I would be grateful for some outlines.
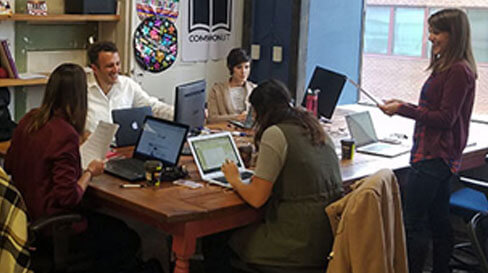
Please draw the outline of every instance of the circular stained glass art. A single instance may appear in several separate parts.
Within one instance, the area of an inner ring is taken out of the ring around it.
[[[167,69],[175,62],[177,55],[177,30],[174,24],[164,17],[150,17],[142,21],[135,31],[133,43],[136,61],[144,70],[155,73],[161,72]]]

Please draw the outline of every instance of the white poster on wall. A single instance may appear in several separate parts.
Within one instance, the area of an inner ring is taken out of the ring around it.
[[[181,35],[182,50],[181,54],[183,62],[206,61],[210,59],[215,60],[225,58],[234,43],[235,36],[234,21],[234,7],[233,0],[183,0],[180,4],[182,22]]]

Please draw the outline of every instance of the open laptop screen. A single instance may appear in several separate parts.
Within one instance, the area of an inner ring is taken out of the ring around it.
[[[346,76],[319,66],[316,66],[313,73],[312,77],[308,85],[308,89],[314,90],[318,89],[321,91],[318,95],[318,114],[330,120],[332,116],[339,98],[341,94],[347,78]],[[305,108],[306,102],[306,93],[303,98],[302,104]]]
[[[188,126],[151,117],[147,117],[141,134],[134,152],[134,157],[145,160],[146,159],[156,159],[162,161],[165,166],[173,166],[177,165],[181,149],[185,141],[188,130]]]
[[[359,147],[372,143],[379,141],[378,140],[374,128],[370,114],[367,110],[364,112],[354,113],[346,116],[346,121],[351,135],[354,139],[358,148]]]
[[[212,172],[219,171],[223,163],[227,159],[234,161],[240,169],[242,167],[238,156],[238,152],[232,142],[230,135],[223,135],[223,136],[211,138],[206,138],[198,140],[194,140],[192,143],[197,158],[204,174],[207,174]]]

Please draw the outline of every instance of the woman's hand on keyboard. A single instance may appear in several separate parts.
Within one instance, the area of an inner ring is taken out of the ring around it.
[[[226,159],[224,163],[222,165],[221,169],[225,176],[227,181],[233,186],[238,183],[241,182],[240,175],[236,164],[232,161],[228,159]]]

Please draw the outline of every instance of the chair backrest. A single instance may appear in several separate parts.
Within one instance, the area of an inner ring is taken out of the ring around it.
[[[62,225],[71,227],[72,223],[78,221],[83,218],[78,214],[66,214],[58,215],[39,220],[33,223],[28,223],[27,210],[22,195],[12,183],[6,174],[0,166],[0,239],[0,265],[2,265],[1,272],[19,272],[32,273],[32,269],[36,272],[65,272],[70,265],[75,259],[68,260],[69,256],[68,249],[68,236],[72,234],[65,231],[57,231],[55,228]],[[53,233],[49,238],[53,241],[54,249],[44,252],[34,240],[36,237],[39,238],[44,229],[52,227]]]
[[[488,254],[488,213],[484,212],[480,212],[474,216],[471,220],[468,225],[468,229],[470,237],[472,242],[473,248],[478,258],[480,267],[483,273],[488,273],[488,262],[487,258]]]
[[[404,227],[401,206],[399,187],[397,180],[393,172],[388,169],[383,169],[370,176],[355,183],[352,191],[345,196],[326,207],[326,212],[329,218],[334,234],[333,253],[329,256],[330,260],[327,269],[327,273],[338,272],[389,272],[404,273],[408,272],[406,260],[406,249]]]
[[[25,204],[20,193],[10,181],[8,177],[0,166],[0,236],[3,240],[0,240],[0,263],[2,266],[2,272],[19,272],[20,268],[25,269],[25,272],[30,272],[31,261],[30,254],[28,250],[28,234],[27,230],[28,224]]]

